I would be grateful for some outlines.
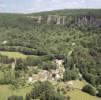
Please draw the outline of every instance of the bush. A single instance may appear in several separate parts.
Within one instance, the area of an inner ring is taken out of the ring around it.
[[[41,64],[41,59],[39,58],[31,57],[27,57],[26,62],[28,66],[38,66],[36,65]]]
[[[47,54],[45,51],[41,50],[37,50],[36,53],[38,56],[48,55]]]
[[[31,97],[29,93],[27,93],[25,99],[26,100],[30,100],[30,96]]]
[[[64,55],[57,55],[59,54],[55,55],[55,58],[60,60],[65,58]]]
[[[45,61],[54,60],[55,58],[55,56],[51,54],[49,55],[42,56],[42,59]]]
[[[23,100],[23,97],[21,96],[17,96],[13,95],[13,96],[8,97],[8,100]]]
[[[70,100],[64,96],[57,93],[57,94],[50,95],[44,94],[40,97],[40,100]]]
[[[56,64],[55,63],[51,61],[46,61],[48,62],[43,62],[41,66],[43,70],[57,69],[56,68]]]
[[[16,60],[16,65],[15,70],[23,70],[27,69],[27,65],[24,59],[20,59],[20,58]]]
[[[33,69],[33,73],[36,74],[38,74],[39,70],[37,69]]]
[[[8,58],[8,56],[5,56],[0,54],[0,63],[7,64],[11,63],[11,59]]]
[[[100,97],[101,97],[101,86],[99,86],[97,90],[98,91],[97,96]]]
[[[3,73],[3,77],[4,78],[0,79],[0,84],[12,84],[15,79],[15,74],[11,71],[4,71]]]
[[[14,80],[13,79],[12,84],[13,88],[16,89],[24,87],[26,82],[24,79],[19,79],[21,78]]]
[[[91,95],[95,96],[96,94],[96,90],[90,85],[85,85],[82,90],[83,91],[89,93]]]

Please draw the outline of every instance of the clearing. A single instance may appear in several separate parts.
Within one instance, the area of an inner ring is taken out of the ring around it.
[[[14,52],[4,51],[0,51],[0,54],[6,56],[8,56],[10,58],[24,58],[24,59],[28,56],[26,55],[25,55],[19,52]]]
[[[31,56],[36,58],[40,56],[34,55],[26,55],[22,53],[18,52],[14,52],[6,51],[0,51],[0,54],[6,56],[8,56],[10,58],[16,58],[14,59],[19,58],[25,59],[29,56]]]
[[[13,95],[17,95],[26,97],[25,96],[27,92],[28,94],[31,90],[32,86],[25,87],[20,89],[14,89],[16,90],[11,89],[10,85],[0,85],[0,100],[7,100],[7,97]]]
[[[101,100],[101,98],[98,98],[94,96],[92,96],[77,89],[74,89],[70,91],[66,94],[68,95],[72,98],[69,100]]]

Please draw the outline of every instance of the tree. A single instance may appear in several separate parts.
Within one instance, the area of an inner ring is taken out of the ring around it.
[[[48,62],[43,62],[41,66],[43,70],[57,69],[56,68],[56,64],[55,63],[51,61],[46,61]]]
[[[74,80],[78,78],[78,71],[75,69],[69,70],[71,69],[66,69],[65,74],[64,72],[63,80],[65,81]]]
[[[101,97],[101,87],[100,85],[97,89],[98,93],[97,92],[97,96]]]
[[[27,94],[27,99],[25,100],[30,100],[29,97],[33,99],[47,100],[68,100],[65,96],[61,95],[57,92],[55,90],[53,86],[50,82],[46,81],[47,82],[36,82],[33,89],[32,90],[30,94],[31,95]]]
[[[96,91],[92,86],[87,84],[87,85],[84,86],[82,90],[83,91],[89,93],[91,95],[95,96],[96,95]]]
[[[25,99],[26,100],[30,100],[31,97],[29,93],[27,93]]]
[[[27,69],[26,63],[24,59],[17,59],[16,62],[15,70],[23,70]]]
[[[32,99],[36,99],[40,97],[42,96],[40,95],[44,95],[48,97],[49,95],[53,95],[55,93],[54,88],[51,84],[52,83],[50,83],[46,81],[47,82],[38,82],[35,84],[33,89],[32,90],[31,95]]]

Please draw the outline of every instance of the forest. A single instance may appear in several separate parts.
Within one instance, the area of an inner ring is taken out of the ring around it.
[[[63,79],[59,81],[65,82],[78,79],[80,80],[84,80],[90,85],[86,86],[81,90],[95,96],[101,97],[101,10],[99,9],[95,10],[91,10],[85,9],[83,10],[66,10],[52,11],[39,13],[23,14],[0,13],[0,51],[7,52],[5,51],[12,52],[19,52],[25,55],[27,55],[26,59],[18,58],[10,58],[7,56],[0,54],[0,70],[4,72],[8,75],[10,72],[11,63],[15,61],[16,59],[15,70],[10,77],[6,78],[6,75],[5,78],[7,79],[0,79],[0,84],[11,84],[15,86],[15,88],[19,87],[19,84],[25,85],[23,84],[25,81],[19,78],[22,77],[23,72],[28,73],[30,77],[31,76],[28,71],[28,66],[31,66],[31,69],[33,69],[33,66],[38,66],[38,69],[47,70],[52,70],[56,69],[56,65],[54,62],[55,59],[62,60],[64,61],[63,64],[65,71],[63,75]],[[32,92],[26,95],[26,100],[36,99],[40,96],[40,100],[71,100],[69,96],[66,97],[62,95],[58,92],[52,87],[51,83],[45,82],[44,83],[38,82],[32,90]],[[66,17],[65,24],[63,25],[56,25],[56,18],[52,19],[50,24],[47,23],[47,17],[51,15],[56,16],[64,16]],[[41,16],[45,19],[40,23],[36,23],[37,19],[32,18],[33,15],[33,17]],[[12,96],[7,99],[10,100],[23,100],[23,97]],[[47,87],[50,90],[44,91],[44,87],[45,83]],[[31,73],[38,73],[38,70],[33,70],[35,71]],[[21,84],[16,82],[20,82],[23,81]],[[39,91],[36,94],[35,91]],[[18,98],[19,99],[14,99],[14,98]],[[53,95],[49,94],[53,93]],[[82,75],[82,77],[79,76]],[[41,93],[42,95],[39,94]]]

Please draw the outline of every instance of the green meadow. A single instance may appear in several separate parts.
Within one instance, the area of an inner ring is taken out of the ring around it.
[[[27,56],[19,52],[14,52],[4,51],[0,51],[0,54],[6,56],[8,56],[10,58],[26,58]]]

